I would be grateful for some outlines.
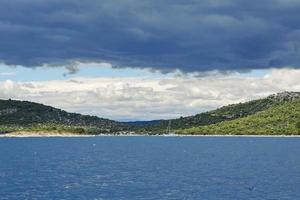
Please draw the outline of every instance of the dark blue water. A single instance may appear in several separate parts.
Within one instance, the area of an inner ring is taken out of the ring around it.
[[[276,138],[188,137],[94,137],[90,138],[0,138],[0,199],[44,199],[73,199],[134,200],[150,199],[157,200],[171,199],[186,200],[190,199],[217,200],[283,200],[287,199],[294,200],[300,199],[300,138]]]

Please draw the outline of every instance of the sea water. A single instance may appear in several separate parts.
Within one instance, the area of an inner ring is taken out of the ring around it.
[[[80,199],[115,200],[174,200],[258,200],[295,200],[300,199],[300,138],[211,137],[91,137],[87,138],[0,138],[0,199],[14,199],[18,200],[27,199],[66,199],[71,200]]]

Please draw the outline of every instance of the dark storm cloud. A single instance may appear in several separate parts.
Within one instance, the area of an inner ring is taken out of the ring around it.
[[[294,0],[195,0],[99,0],[2,0],[0,4],[0,60],[7,64],[34,67],[44,64],[53,65],[62,65],[76,61],[90,62],[105,61],[110,62],[118,67],[150,67],[164,71],[168,71],[177,68],[185,72],[215,70],[247,70],[261,68],[292,66],[299,66],[300,62],[300,1]]]

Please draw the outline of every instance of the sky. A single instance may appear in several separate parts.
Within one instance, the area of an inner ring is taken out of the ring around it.
[[[95,115],[121,121],[163,119],[191,115],[229,104],[247,101],[283,91],[300,91],[300,22],[300,0],[255,0],[251,1],[241,0],[154,0],[150,1],[132,0],[88,0],[84,1],[74,0],[2,0],[0,4],[0,99],[10,99],[8,98],[33,101],[57,107],[72,112]]]

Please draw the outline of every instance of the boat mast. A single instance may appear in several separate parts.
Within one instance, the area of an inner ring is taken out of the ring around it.
[[[171,121],[170,119],[168,125],[167,130],[167,134],[171,134]]]

